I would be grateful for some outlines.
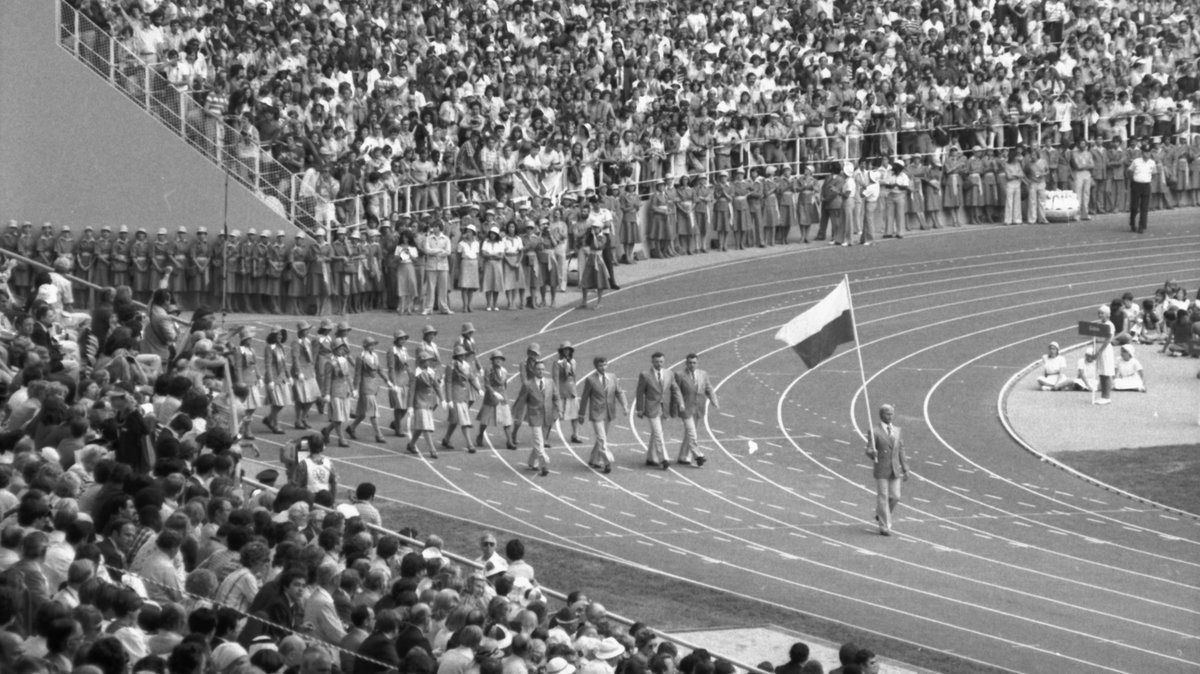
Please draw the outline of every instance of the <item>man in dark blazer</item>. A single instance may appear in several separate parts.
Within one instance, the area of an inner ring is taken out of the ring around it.
[[[892,512],[901,500],[901,482],[909,477],[904,454],[904,445],[899,427],[893,425],[894,407],[888,403],[880,407],[879,414],[881,423],[872,429],[871,444],[867,447],[866,455],[874,461],[873,472],[877,493],[876,520],[879,525],[879,533],[884,536],[891,536]]]
[[[542,477],[549,475],[548,466],[549,457],[545,447],[545,437],[551,426],[557,421],[558,411],[555,405],[555,380],[545,374],[545,362],[537,361],[534,367],[534,377],[522,381],[521,389],[512,405],[514,421],[518,420],[528,424],[532,433],[532,449],[528,463],[531,469],[538,470]]]
[[[407,618],[399,627],[398,635],[394,641],[396,653],[401,659],[405,658],[412,649],[417,648],[423,649],[427,652],[432,653],[433,649],[426,633],[429,627],[431,619],[431,609],[429,605],[424,603],[417,603],[410,608]]]
[[[650,427],[650,436],[647,446],[646,465],[659,467],[663,470],[669,469],[669,462],[666,458],[662,425],[663,417],[668,416],[672,410],[681,408],[680,399],[680,391],[673,372],[668,368],[664,367],[665,357],[662,352],[655,352],[651,357],[651,369],[640,374],[635,396],[635,404],[638,418],[648,418]]]
[[[352,674],[380,674],[391,669],[399,670],[401,660],[396,651],[396,640],[400,633],[400,622],[393,612],[388,611],[380,613],[376,620],[375,629],[360,646],[357,653],[360,657],[356,657]],[[388,667],[382,666],[376,662],[385,663]]]
[[[700,451],[697,444],[697,422],[703,419],[706,413],[707,404],[711,403],[713,407],[719,407],[715,390],[706,371],[698,369],[698,354],[691,353],[686,356],[684,371],[675,374],[675,381],[680,393],[679,404],[672,415],[683,420],[684,434],[679,450],[677,463],[683,465],[691,465],[694,457],[695,465],[703,466],[707,459]]]

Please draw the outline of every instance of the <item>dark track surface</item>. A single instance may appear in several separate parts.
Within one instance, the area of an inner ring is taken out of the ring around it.
[[[629,396],[652,351],[662,350],[674,366],[691,350],[719,384],[720,405],[699,433],[711,460],[703,469],[650,470],[643,465],[646,425],[626,417],[612,430],[619,466],[607,477],[585,467],[590,444],[570,446],[556,433],[549,478],[525,471],[528,430],[520,451],[442,452],[438,461],[404,455],[401,440],[332,450],[344,484],[371,479],[382,496],[714,587],[1018,672],[1182,672],[1200,669],[1200,522],[1121,498],[1038,461],[1009,438],[997,418],[997,397],[1006,380],[1037,356],[1048,339],[1073,340],[1077,321],[1093,319],[1094,307],[1130,288],[1141,297],[1169,276],[1194,289],[1200,281],[1200,228],[1195,211],[1156,214],[1151,235],[1132,237],[1115,218],[1064,226],[976,229],[847,249],[777,248],[752,261],[722,263],[713,255],[698,258],[711,266],[632,285],[605,298],[604,310],[457,315],[435,321],[448,345],[462,320],[474,320],[483,351],[502,346],[514,371],[526,344],[535,340],[548,355],[562,338],[574,341],[581,366],[604,353]],[[894,537],[879,537],[872,522],[874,497],[860,428],[868,421],[856,355],[848,346],[810,372],[773,334],[780,326],[829,291],[845,272],[850,276],[872,409],[891,401],[906,435],[914,478],[907,483]],[[389,335],[398,318],[352,317],[354,325]],[[681,424],[666,422],[669,455],[677,452]],[[423,321],[405,317],[400,323],[413,334]],[[750,456],[748,439],[761,448]]]

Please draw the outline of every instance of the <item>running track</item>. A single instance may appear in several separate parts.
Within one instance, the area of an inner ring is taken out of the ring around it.
[[[575,342],[581,368],[602,352],[629,395],[651,352],[662,349],[676,368],[691,350],[719,384],[720,409],[711,411],[700,438],[711,460],[703,469],[653,470],[642,465],[646,428],[631,417],[617,423],[611,435],[619,466],[607,477],[586,468],[589,445],[570,446],[556,433],[549,478],[523,470],[528,451],[443,452],[437,461],[405,455],[400,440],[333,450],[344,483],[373,480],[383,497],[822,617],[1014,672],[1179,672],[1200,670],[1200,521],[1114,495],[1036,460],[1008,437],[997,416],[997,397],[1006,380],[1038,355],[1050,339],[1073,344],[1076,322],[1093,318],[1095,306],[1131,289],[1141,296],[1170,276],[1192,289],[1200,282],[1200,226],[1193,211],[1158,217],[1151,235],[1133,238],[1113,219],[1067,226],[971,229],[847,249],[795,246],[767,251],[761,259],[722,263],[629,286],[607,297],[603,311],[473,314],[483,350],[502,347],[514,371],[528,342],[537,341],[548,358],[563,338]],[[892,538],[876,535],[863,426],[868,420],[855,353],[848,346],[810,371],[773,336],[778,327],[817,300],[844,274],[850,275],[872,408],[890,401],[906,434],[911,478]],[[359,318],[354,323],[390,337],[392,318]],[[666,422],[669,454],[678,448],[680,424]],[[442,344],[452,341],[459,321],[441,320]],[[403,326],[415,334],[419,321],[406,318]]]

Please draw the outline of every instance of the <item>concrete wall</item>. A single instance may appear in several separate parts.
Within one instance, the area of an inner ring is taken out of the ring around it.
[[[80,226],[87,224],[155,228],[180,226],[218,228],[223,224],[224,173],[56,44],[54,0],[6,0],[0,3],[0,218],[50,222]],[[292,226],[240,184],[229,182],[229,226],[293,230]]]

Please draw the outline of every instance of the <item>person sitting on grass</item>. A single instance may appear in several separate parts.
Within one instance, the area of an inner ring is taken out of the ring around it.
[[[1093,392],[1099,390],[1099,373],[1094,348],[1088,347],[1084,353],[1084,357],[1077,361],[1077,373],[1075,378],[1072,382],[1073,389],[1079,391],[1086,391]]]
[[[1042,357],[1043,374],[1036,380],[1042,391],[1066,390],[1073,387],[1074,383],[1065,373],[1066,367],[1065,357],[1060,354],[1058,342],[1051,342],[1048,347],[1048,353]]]
[[[1181,355],[1185,356],[1200,357],[1200,338],[1195,331],[1196,326],[1194,318],[1187,310],[1168,310],[1165,314],[1165,321],[1168,335],[1163,347],[1162,352],[1175,356]]]
[[[1147,392],[1143,367],[1136,357],[1133,344],[1125,344],[1120,347],[1120,357],[1115,366],[1114,390],[1123,391],[1134,391]]]

